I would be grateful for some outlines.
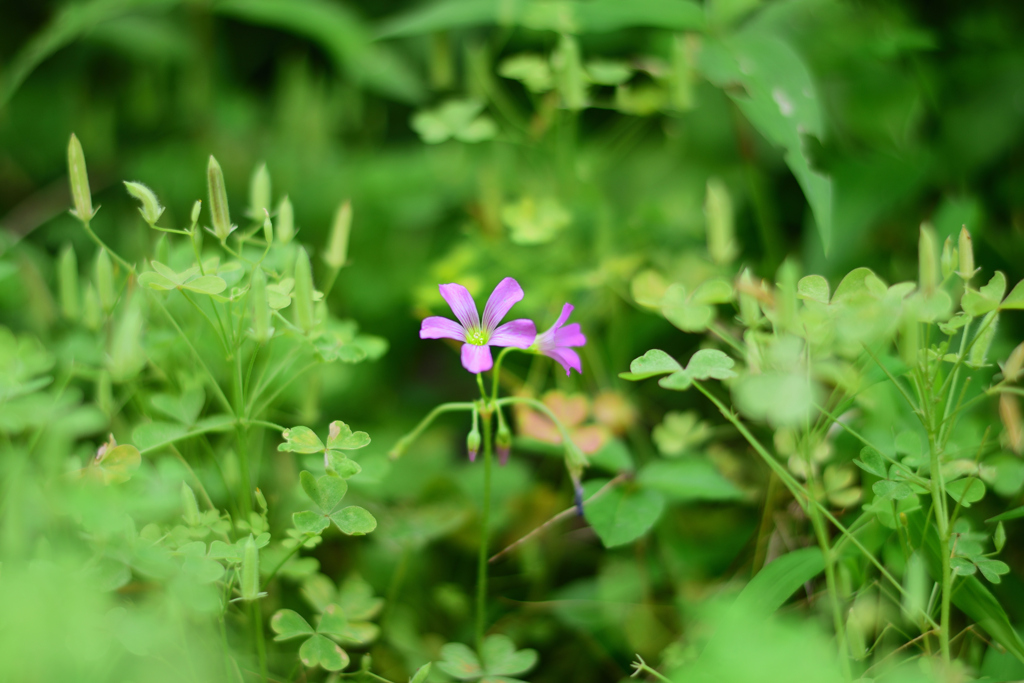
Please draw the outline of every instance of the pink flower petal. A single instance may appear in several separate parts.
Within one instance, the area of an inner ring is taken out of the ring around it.
[[[554,345],[558,347],[580,347],[586,345],[586,337],[582,334],[579,323],[574,323],[557,330],[554,334]]]
[[[445,338],[454,339],[460,341],[465,341],[465,332],[463,327],[457,323],[449,319],[438,316],[432,316],[423,320],[421,325],[420,336],[421,339],[436,339]]]
[[[524,298],[524,293],[521,287],[514,278],[506,277],[495,287],[484,308],[483,323],[484,328],[489,331],[494,331],[513,305]]]
[[[471,373],[477,373],[484,372],[491,369],[493,364],[490,347],[486,345],[476,345],[467,343],[462,346],[461,355],[462,366]]]
[[[536,327],[533,321],[526,319],[518,319],[509,322],[497,328],[489,338],[488,343],[495,346],[524,348],[529,348],[534,342],[536,338]]]
[[[454,283],[438,285],[442,296],[449,305],[464,329],[478,328],[480,324],[479,317],[475,302],[466,288],[462,285]]]
[[[568,348],[563,347],[559,347],[542,352],[560,363],[566,371],[567,376],[571,374],[569,369],[575,369],[578,373],[582,374],[582,367],[579,355],[574,351]]]
[[[569,303],[565,303],[561,312],[558,318],[551,329],[556,330],[564,325],[570,315],[574,309],[573,305]]]

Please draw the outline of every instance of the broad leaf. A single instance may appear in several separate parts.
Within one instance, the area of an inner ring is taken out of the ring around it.
[[[312,635],[314,631],[307,621],[300,615],[292,610],[288,609],[283,609],[276,612],[270,620],[271,629],[276,633],[275,641],[281,641],[303,636]]]
[[[323,452],[325,448],[324,444],[312,430],[304,426],[297,426],[286,430],[281,434],[286,441],[278,446],[278,451],[285,452],[310,453]]]
[[[515,645],[511,639],[504,635],[496,634],[486,638],[481,648],[480,656],[483,662],[483,667],[488,676],[513,676],[524,673],[530,670],[536,665],[538,658],[537,652],[532,649],[516,650]]]
[[[630,543],[646,533],[660,517],[664,510],[665,502],[662,493],[641,487],[635,486],[629,488],[617,487],[585,505],[585,516],[607,549]]]
[[[743,497],[742,492],[731,482],[720,474],[710,461],[694,457],[669,461],[657,460],[649,463],[640,470],[637,480],[643,487],[660,492],[671,501],[676,502],[737,500]]]
[[[735,364],[734,360],[722,351],[714,349],[701,349],[692,356],[686,368],[687,373],[695,380],[700,380],[712,378],[722,380],[735,377],[736,373],[731,369]]]
[[[364,535],[373,531],[377,525],[376,519],[366,510],[358,506],[350,506],[332,514],[330,518],[343,533],[350,535]]]
[[[327,671],[339,671],[348,666],[350,659],[344,649],[324,636],[318,634],[313,636],[303,643],[299,651],[299,658],[305,666],[311,668],[319,665]]]
[[[304,470],[300,474],[300,482],[303,489],[312,501],[326,514],[332,513],[347,493],[347,484],[344,479],[335,476],[325,475],[315,479],[312,474]]]
[[[619,377],[629,380],[638,380],[682,370],[682,366],[665,352],[657,349],[652,349],[639,358],[633,360],[630,366],[630,372],[620,373]]]

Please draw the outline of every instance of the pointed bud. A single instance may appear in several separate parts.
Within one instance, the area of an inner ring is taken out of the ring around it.
[[[919,241],[919,288],[926,294],[931,294],[939,284],[939,269],[937,243],[934,230],[930,224],[925,223],[920,226]]]
[[[506,465],[509,457],[512,443],[512,433],[502,417],[499,421],[495,439],[495,447],[499,462],[502,466]]]
[[[955,267],[957,266],[958,252],[957,248],[953,246],[953,240],[948,235],[943,245],[943,249],[940,257],[941,269],[943,279],[950,277],[955,271]]]
[[[999,412],[1001,421],[1006,431],[1006,445],[1019,455],[1022,450],[1022,436],[1024,432],[1018,400],[1015,396],[1008,393],[1000,393]]]
[[[1005,381],[1014,382],[1020,377],[1022,368],[1024,365],[1024,342],[1021,342],[1011,353],[1002,368]]]
[[[561,34],[558,45],[552,56],[552,66],[556,76],[557,89],[561,97],[563,106],[570,110],[579,110],[587,107],[587,84],[579,45],[575,37],[567,34]]]
[[[164,211],[153,191],[141,182],[123,181],[129,194],[141,203],[139,210],[143,218],[150,226],[154,226]]]
[[[192,208],[191,213],[191,225],[193,229],[198,225],[199,218],[201,213],[202,204],[201,200],[196,200]]]
[[[986,364],[987,354],[994,338],[998,322],[998,311],[993,311],[984,316],[980,331],[972,342],[969,354],[968,365],[976,368],[982,367]]]
[[[195,527],[200,523],[201,517],[196,498],[194,493],[187,483],[182,482],[181,491],[182,506],[184,512],[183,517],[187,525],[191,527]]]
[[[751,292],[755,291],[756,286],[754,281],[750,274],[749,269],[745,268],[740,275],[739,282],[737,289],[739,296],[740,318],[744,325],[749,328],[756,327],[762,316],[760,306],[758,300]]]
[[[249,205],[248,214],[251,219],[258,220],[271,208],[271,179],[265,163],[261,163],[255,170],[250,180],[249,195]]]
[[[969,282],[973,277],[975,273],[974,256],[971,236],[966,226],[962,226],[958,241],[959,255],[959,269],[958,274],[965,282]]]
[[[256,340],[262,342],[267,341],[273,333],[271,326],[271,311],[269,306],[266,288],[267,286],[265,274],[260,266],[256,266],[252,279],[250,292],[253,308],[253,334]]]
[[[80,285],[79,281],[77,257],[71,244],[66,244],[61,253],[58,273],[61,309],[64,317],[70,320],[77,320],[80,314]]]
[[[81,144],[76,136],[72,133],[68,148],[68,167],[70,184],[74,206],[73,214],[80,220],[87,223],[93,216],[95,212],[92,206],[91,195],[84,153]]]
[[[83,298],[83,321],[88,329],[95,331],[99,329],[102,322],[101,305],[99,297],[93,284],[87,283]]]
[[[109,255],[105,249],[100,249],[97,255],[95,267],[96,281],[97,289],[100,303],[104,311],[109,312],[114,306],[116,302],[116,295],[114,283],[113,265]]]
[[[332,226],[328,248],[323,257],[325,262],[335,269],[340,268],[344,265],[347,259],[348,244],[352,218],[351,201],[347,200],[337,209]]]
[[[478,454],[481,443],[481,436],[474,420],[474,424],[472,429],[467,436],[467,451],[470,462],[474,462]]]
[[[264,495],[261,490],[257,487],[255,491],[255,497],[260,510],[265,514],[268,510],[268,505]]]
[[[256,600],[259,596],[259,551],[251,534],[244,544],[240,583],[241,596],[243,600]]]
[[[733,207],[729,193],[724,183],[716,178],[712,178],[707,181],[705,206],[706,226],[706,232],[708,251],[712,261],[719,265],[726,265],[734,260],[738,252],[735,236]]]
[[[209,159],[207,175],[208,185],[208,196],[210,204],[212,231],[220,241],[224,242],[235,228],[230,221],[228,201],[222,170],[216,159],[211,155]]]
[[[296,324],[307,333],[314,328],[314,315],[313,284],[310,260],[306,249],[299,247],[295,262],[294,284],[294,300]]]
[[[295,234],[294,221],[294,214],[293,207],[288,196],[285,196],[278,205],[277,213],[276,228],[278,239],[281,244],[287,244],[293,239]]]
[[[264,214],[263,233],[265,242],[269,245],[273,243],[274,232],[273,229],[273,225],[271,221],[269,212],[264,209]]]

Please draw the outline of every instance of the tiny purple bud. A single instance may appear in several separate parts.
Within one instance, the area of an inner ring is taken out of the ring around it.
[[[467,435],[467,445],[468,455],[470,462],[474,462],[479,451],[481,439],[479,432],[475,424],[473,430]]]
[[[585,518],[583,502],[583,489],[581,484],[578,480],[574,480],[574,500],[578,513],[581,518]]]

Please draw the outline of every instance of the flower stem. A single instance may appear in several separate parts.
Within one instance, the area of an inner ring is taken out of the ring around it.
[[[491,416],[489,412],[482,414],[483,438],[484,495],[481,516],[481,534],[478,557],[477,598],[476,631],[476,643],[478,652],[482,648],[486,626],[486,609],[488,566],[488,550],[490,514],[492,447],[492,431]]]
[[[470,402],[451,402],[443,404],[437,406],[427,414],[415,428],[400,439],[391,450],[389,454],[391,459],[395,459],[401,456],[404,452],[441,413],[462,410],[473,410],[477,404]]]

